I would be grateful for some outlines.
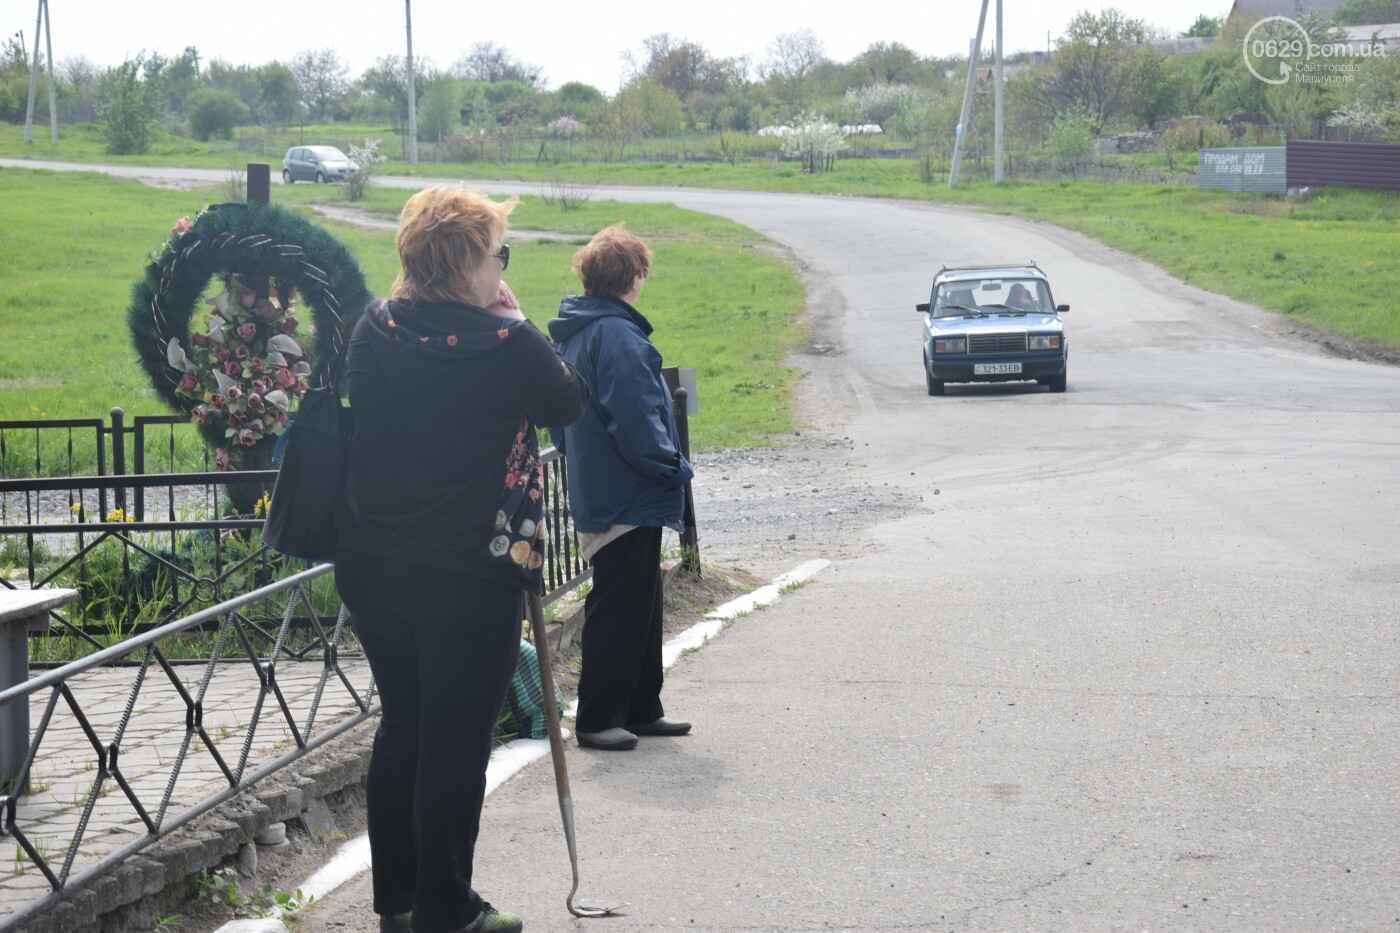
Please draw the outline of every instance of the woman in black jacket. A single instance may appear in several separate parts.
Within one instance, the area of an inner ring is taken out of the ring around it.
[[[510,256],[503,240],[513,201],[498,203],[463,188],[437,187],[421,191],[404,205],[396,241],[402,266],[390,303],[368,310],[354,329],[348,356],[349,400],[356,424],[336,568],[337,586],[371,665],[383,707],[368,778],[368,810],[375,908],[382,931],[521,931],[520,917],[495,910],[471,889],[472,865],[494,726],[514,670],[525,590],[542,591],[542,483],[534,425],[569,425],[581,415],[589,397],[586,385],[524,316],[501,278]]]

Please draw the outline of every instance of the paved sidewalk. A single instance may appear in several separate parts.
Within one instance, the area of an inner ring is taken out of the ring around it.
[[[198,700],[207,672],[209,678],[202,701],[202,722],[213,748],[187,729],[188,708],[165,671],[153,663],[144,675],[138,666],[97,669],[74,678],[68,686],[102,748],[119,743],[117,766],[140,804],[158,825],[231,784],[214,755],[215,751],[236,779],[296,747],[298,732],[304,738],[317,734],[358,710],[344,682],[319,659],[279,661],[274,672],[288,709],[286,714],[271,691],[263,699],[261,713],[254,719],[261,689],[257,672],[247,658],[218,665],[210,674],[206,663],[177,663],[173,670],[190,696]],[[113,776],[98,784],[102,756],[68,703],[52,689],[39,691],[31,699],[31,730],[37,735],[51,701],[56,700],[31,773],[29,793],[19,799],[14,821],[57,875],[62,873],[71,841],[84,827],[68,873],[75,875],[147,833],[135,807]],[[52,890],[48,880],[12,838],[0,866],[0,925],[12,913]],[[364,660],[344,658],[339,667],[361,700],[369,696],[370,672]],[[88,814],[89,796],[96,792],[97,798]],[[132,714],[121,732],[128,708]]]

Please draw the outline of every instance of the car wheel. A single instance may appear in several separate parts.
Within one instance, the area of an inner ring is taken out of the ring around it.
[[[327,181],[327,179],[323,172],[317,171],[315,178],[315,183],[320,184],[325,184]]]
[[[282,176],[284,184],[294,184],[294,180],[292,175],[288,169],[283,169]]]
[[[925,369],[927,392],[928,396],[941,396],[945,394],[945,381],[934,379],[926,364]]]
[[[1051,376],[1043,381],[1051,393],[1062,393],[1066,391],[1067,383],[1067,367],[1066,371],[1056,376]]]

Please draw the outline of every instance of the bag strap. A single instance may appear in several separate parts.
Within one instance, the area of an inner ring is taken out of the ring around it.
[[[343,376],[350,340],[347,338],[343,338],[330,374],[329,387],[339,398],[341,380]],[[373,311],[382,311],[387,307],[388,299],[380,299],[371,306]]]

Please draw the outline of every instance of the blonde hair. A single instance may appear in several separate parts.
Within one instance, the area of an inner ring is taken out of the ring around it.
[[[578,250],[573,259],[572,269],[581,281],[587,295],[618,297],[631,291],[636,278],[648,276],[652,252],[620,223],[608,227],[596,234],[588,244]]]
[[[409,301],[469,301],[471,281],[477,268],[493,251],[495,244],[503,241],[507,228],[507,218],[518,202],[516,198],[496,203],[479,192],[456,186],[436,186],[422,190],[407,201],[401,213],[395,241],[402,268],[390,293],[394,299]]]

